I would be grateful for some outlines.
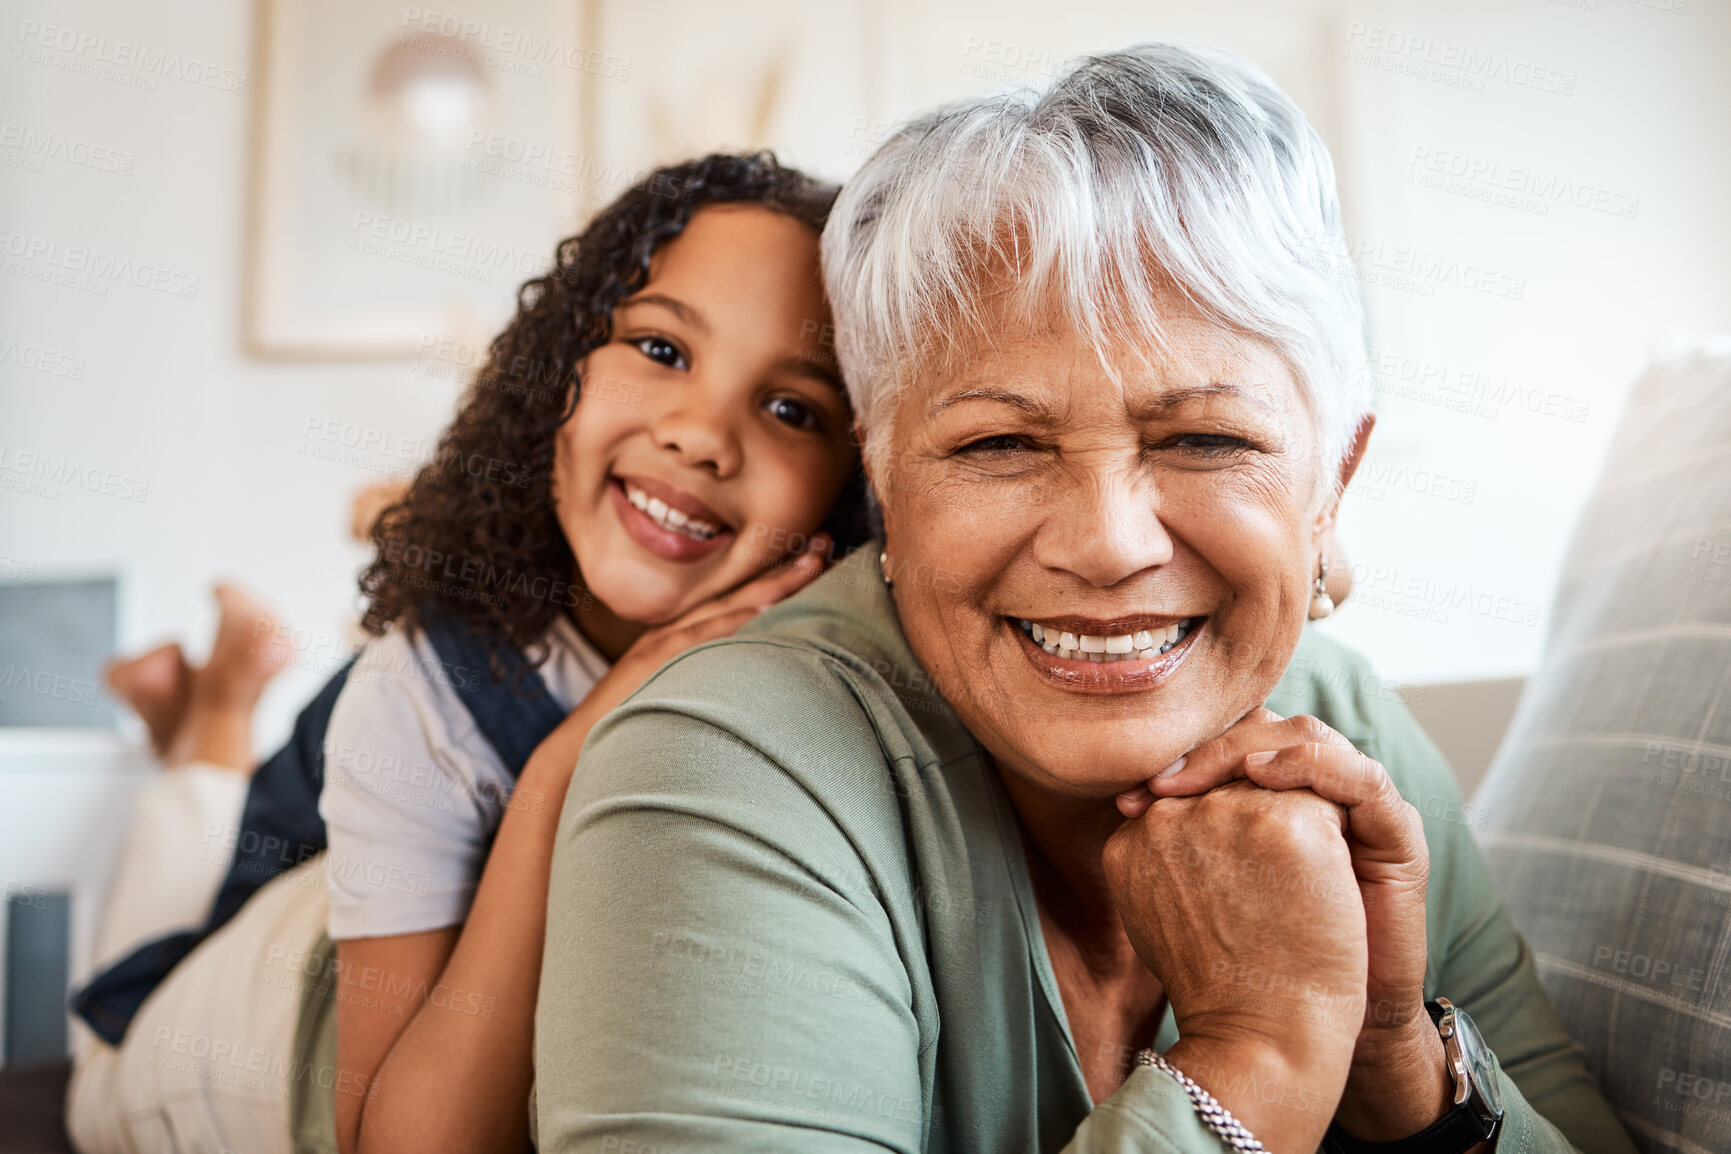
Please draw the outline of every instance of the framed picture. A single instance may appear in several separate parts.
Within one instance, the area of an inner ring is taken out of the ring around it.
[[[590,0],[597,8],[598,39],[628,71],[629,83],[603,77],[593,87],[597,122],[591,142],[612,171],[631,173],[713,151],[773,147],[782,161],[835,181],[850,175],[883,133],[886,8],[882,0],[713,0]]]
[[[583,104],[609,67],[608,57],[583,44],[584,0],[490,0],[466,10],[406,5],[399,0],[258,0],[244,326],[247,351],[260,358],[343,360],[409,358],[439,339],[491,334],[512,313],[519,284],[549,267],[555,243],[584,216],[581,193],[586,166]]]

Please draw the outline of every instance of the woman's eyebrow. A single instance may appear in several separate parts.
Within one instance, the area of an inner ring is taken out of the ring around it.
[[[703,335],[708,335],[711,330],[706,318],[693,306],[663,293],[653,292],[645,292],[636,295],[622,302],[616,307],[622,309],[643,306],[655,306],[666,310]]]
[[[1265,410],[1273,407],[1259,390],[1230,381],[1215,381],[1207,384],[1168,390],[1149,396],[1138,405],[1139,415],[1155,415],[1164,413],[1195,401],[1222,398],[1231,398],[1245,401]]]
[[[932,406],[931,413],[935,415],[952,406],[972,400],[985,400],[1008,404],[1036,417],[1045,418],[1051,416],[1048,407],[1038,400],[1014,391],[989,387],[975,387],[960,390],[941,399]]]

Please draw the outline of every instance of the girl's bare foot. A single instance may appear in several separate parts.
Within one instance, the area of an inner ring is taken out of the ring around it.
[[[104,680],[111,691],[144,721],[152,747],[160,758],[165,755],[184,722],[190,703],[193,673],[178,643],[167,643],[137,657],[111,660],[104,668]]]
[[[224,583],[214,590],[220,613],[216,637],[206,664],[192,673],[190,697],[185,719],[163,759],[171,766],[195,760],[249,774],[255,768],[251,745],[251,719],[267,682],[282,668],[289,656],[287,648],[278,640],[278,622],[273,612],[238,588]]]

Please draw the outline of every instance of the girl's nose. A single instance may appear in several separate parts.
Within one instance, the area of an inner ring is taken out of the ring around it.
[[[708,469],[719,477],[727,477],[738,471],[743,458],[739,440],[726,415],[692,389],[692,394],[682,398],[656,421],[651,433],[657,445],[680,456],[684,463],[696,468]]]

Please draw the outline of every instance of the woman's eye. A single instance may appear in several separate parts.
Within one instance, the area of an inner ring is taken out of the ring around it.
[[[1243,439],[1231,435],[1211,434],[1186,434],[1173,439],[1167,443],[1177,448],[1190,449],[1211,454],[1221,454],[1239,451],[1250,447]]]
[[[811,431],[815,431],[821,428],[821,422],[816,412],[810,407],[798,400],[790,397],[778,397],[768,401],[764,407],[776,419],[796,429]]]
[[[980,439],[963,446],[958,452],[965,454],[985,454],[1015,452],[1027,448],[1027,444],[1022,437],[1014,435],[998,435]]]
[[[651,336],[638,339],[630,343],[650,360],[668,367],[682,370],[688,367],[682,352],[674,343],[662,337]]]

